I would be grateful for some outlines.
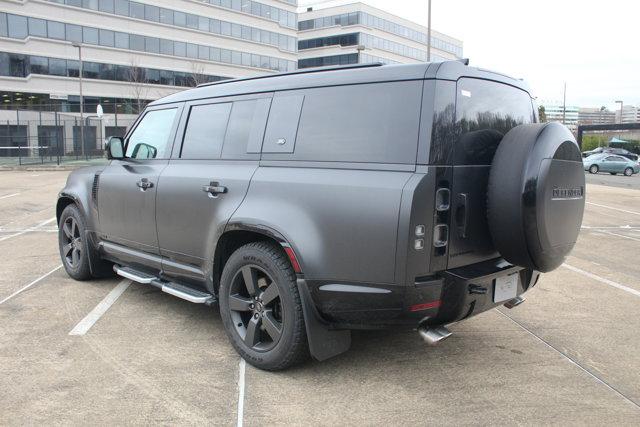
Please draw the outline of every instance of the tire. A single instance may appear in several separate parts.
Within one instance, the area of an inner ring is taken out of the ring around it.
[[[90,266],[89,249],[85,232],[86,228],[85,220],[76,205],[70,203],[63,211],[60,218],[58,234],[59,250],[63,265],[68,275],[74,279],[82,281],[87,280],[92,278]]]
[[[618,174],[614,172],[610,172],[610,174],[615,176],[616,175]]]
[[[489,229],[495,248],[509,263],[542,272],[548,272],[560,266],[575,244],[580,230],[584,211],[585,179],[584,168],[579,148],[571,132],[563,125],[556,123],[518,125],[506,133],[499,146],[492,161],[487,190],[487,218]]]
[[[237,249],[228,260],[221,276],[219,292],[220,312],[226,333],[235,349],[247,362],[260,369],[272,371],[285,369],[303,361],[308,357],[308,347],[301,300],[296,283],[296,276],[284,251],[276,244],[268,242],[254,242]]]
[[[589,168],[589,172],[592,174],[597,174],[599,170],[599,167],[597,165],[593,165]]]
[[[624,170],[624,175],[628,177],[628,176],[632,176],[633,174],[633,169],[630,167],[629,167]]]

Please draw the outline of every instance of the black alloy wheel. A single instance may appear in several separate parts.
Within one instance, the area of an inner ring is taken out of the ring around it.
[[[62,249],[61,254],[64,258],[65,263],[72,269],[77,270],[82,260],[83,244],[80,228],[77,221],[73,216],[68,216],[62,224],[62,231],[61,235],[62,245]]]
[[[265,352],[274,348],[281,338],[285,321],[278,286],[270,275],[257,265],[245,265],[236,274],[228,290],[229,294],[228,304],[231,316],[236,331],[246,346],[258,352]]]

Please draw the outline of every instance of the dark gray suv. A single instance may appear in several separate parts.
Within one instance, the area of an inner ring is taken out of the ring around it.
[[[580,150],[571,133],[558,123],[538,124],[534,104],[523,81],[453,62],[391,66],[369,65],[308,70],[204,85],[152,102],[123,139],[111,138],[107,148],[109,165],[73,171],[57,202],[60,253],[67,273],[81,281],[114,273],[195,303],[217,304],[230,342],[249,363],[267,370],[283,369],[310,355],[321,361],[349,349],[352,329],[415,328],[431,344],[451,335],[445,326],[500,305],[517,306],[542,273],[558,268],[575,243],[582,220],[585,188]]]

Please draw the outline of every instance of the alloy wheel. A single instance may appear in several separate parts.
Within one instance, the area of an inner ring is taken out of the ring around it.
[[[63,243],[62,247],[62,251],[65,261],[70,268],[75,269],[79,266],[81,261],[83,248],[82,240],[78,223],[74,217],[68,217],[64,222],[62,228],[62,239]]]
[[[275,348],[283,333],[284,315],[278,286],[268,273],[256,265],[244,265],[235,275],[229,288],[229,311],[236,331],[247,347],[259,352],[265,352]]]

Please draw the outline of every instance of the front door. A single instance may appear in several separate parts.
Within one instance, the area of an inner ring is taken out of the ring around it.
[[[185,282],[204,284],[211,275],[213,264],[213,256],[217,242],[233,212],[237,209],[247,192],[251,178],[258,166],[263,135],[272,95],[267,94],[195,102],[186,104],[172,158],[161,175],[157,201],[157,225],[163,273]]]
[[[179,106],[148,109],[137,123],[125,142],[126,146],[125,158],[121,160],[113,160],[99,176],[97,196],[100,234],[103,241],[132,249],[129,253],[142,252],[149,254],[159,254],[156,227],[156,198],[159,174],[167,166],[177,125],[181,110]]]

